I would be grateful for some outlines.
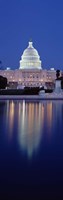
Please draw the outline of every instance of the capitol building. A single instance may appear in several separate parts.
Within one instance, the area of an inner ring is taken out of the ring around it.
[[[9,68],[8,68],[5,70],[0,70],[0,75],[1,75],[7,78],[8,82],[10,86],[11,87],[15,87],[13,88],[25,86],[28,87],[38,87],[46,85],[44,84],[51,85],[53,83],[54,83],[56,76],[56,72],[53,67],[49,70],[43,69],[42,66],[42,62],[39,55],[38,51],[34,48],[33,43],[30,41],[27,48],[26,48],[21,56],[21,58],[19,62],[19,68],[14,70],[13,70]]]

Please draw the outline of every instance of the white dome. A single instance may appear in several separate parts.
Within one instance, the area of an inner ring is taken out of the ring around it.
[[[33,43],[31,42],[29,42],[29,44],[27,48],[28,49],[25,49],[21,57],[20,64],[20,69],[42,69],[41,66],[41,62],[40,57],[37,50],[33,47]]]

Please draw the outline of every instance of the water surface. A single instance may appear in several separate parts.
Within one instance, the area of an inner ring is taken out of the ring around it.
[[[40,199],[41,195],[43,199],[58,197],[62,197],[63,195],[62,186],[63,188],[63,101],[16,101],[12,101],[6,100],[8,101],[0,101],[0,195],[10,198],[20,199],[25,197],[30,199],[31,196],[35,200],[38,196]]]

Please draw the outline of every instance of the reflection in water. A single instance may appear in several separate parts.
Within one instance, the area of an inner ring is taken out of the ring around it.
[[[52,102],[47,102],[46,107],[45,111],[46,109],[46,120],[47,132],[48,136],[49,134],[49,140],[51,136],[51,133],[52,124],[53,110],[53,106]]]
[[[47,105],[47,115],[48,125],[51,126],[52,120],[52,102],[48,102]]]
[[[21,146],[21,148],[26,149],[27,149],[28,155],[31,156],[34,150],[37,149],[37,148],[39,145],[42,134],[42,131],[41,131],[43,128],[44,114],[44,110],[43,105],[42,105],[39,103],[25,103],[25,101],[23,101],[23,106],[20,102],[19,105],[19,142]],[[22,105],[22,109],[21,111],[21,107]]]
[[[14,106],[14,102],[12,101],[9,106],[9,127],[11,134],[12,132],[14,121],[14,111],[15,113]]]
[[[17,133],[15,137],[19,137],[18,138],[19,145],[21,150],[26,151],[29,157],[31,157],[35,151],[36,152],[38,150],[41,140],[44,136],[44,129],[46,129],[46,134],[50,133],[50,137],[52,137],[51,135],[52,129],[55,129],[55,123],[57,123],[58,130],[63,122],[61,121],[63,118],[63,103],[62,101],[58,102],[54,101],[30,102],[28,102],[24,100],[25,101],[5,101],[3,104],[3,114],[4,126],[6,127],[6,131],[9,138],[10,139],[12,139],[14,136],[15,131]],[[0,103],[0,114],[1,112],[1,101]],[[17,129],[15,128],[16,126],[17,128]]]
[[[9,131],[9,138],[13,137],[12,136],[13,131],[14,119],[14,114],[15,110],[14,107],[15,105],[13,101],[9,101],[11,102],[7,101],[7,106],[6,119],[6,126]]]

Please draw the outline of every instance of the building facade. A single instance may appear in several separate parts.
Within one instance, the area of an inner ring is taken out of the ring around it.
[[[53,68],[49,70],[43,69],[42,68],[42,63],[40,59],[40,57],[37,50],[33,47],[33,43],[31,42],[30,41],[28,46],[24,51],[21,57],[21,59],[19,63],[19,69],[12,70],[8,68],[5,70],[0,70],[0,75],[1,75],[7,78],[8,82],[11,86],[11,88],[13,84],[16,88],[17,86],[18,85],[30,87],[33,87],[44,86],[44,84],[47,84],[54,83],[56,76],[56,72]]]

